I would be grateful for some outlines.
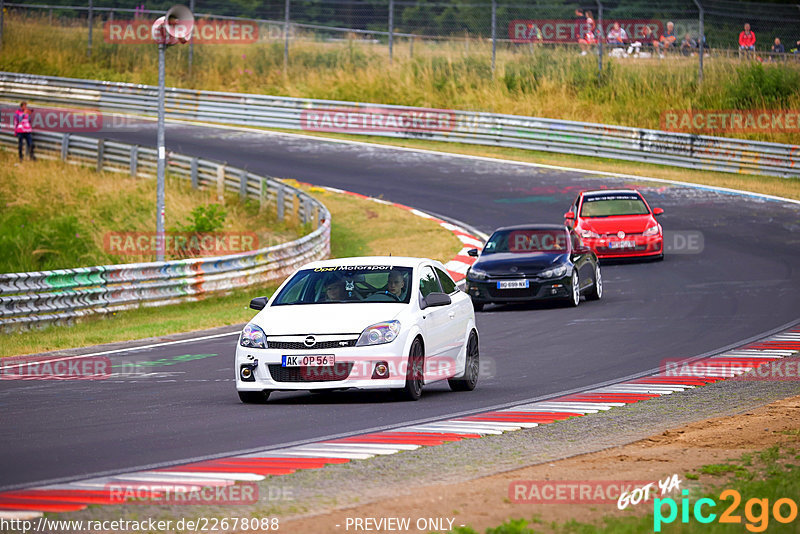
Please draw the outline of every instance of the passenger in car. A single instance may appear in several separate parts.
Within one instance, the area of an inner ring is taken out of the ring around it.
[[[324,301],[331,302],[346,300],[347,296],[345,285],[345,280],[342,278],[336,277],[338,278],[333,278],[326,282],[324,289]]]

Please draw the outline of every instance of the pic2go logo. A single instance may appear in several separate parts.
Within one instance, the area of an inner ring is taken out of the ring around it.
[[[751,532],[763,532],[768,528],[770,515],[780,523],[787,524],[793,522],[798,517],[798,504],[790,498],[782,498],[775,500],[771,508],[769,499],[750,498],[745,502],[744,513],[747,522],[744,527]],[[686,524],[690,523],[690,511],[696,521],[705,524],[712,523],[717,519],[717,515],[711,511],[719,504],[710,498],[703,498],[699,499],[691,505],[688,498],[689,491],[683,489],[680,507],[681,523]],[[653,503],[654,509],[654,532],[661,532],[663,524],[671,524],[676,521],[679,511],[678,503],[672,498],[656,498]],[[732,501],[723,513],[719,515],[718,523],[742,524],[742,517],[735,513],[742,501],[740,493],[735,490],[729,489],[721,492],[719,496],[719,501]]]

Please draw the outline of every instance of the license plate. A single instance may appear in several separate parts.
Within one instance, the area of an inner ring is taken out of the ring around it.
[[[282,355],[282,367],[308,367],[331,366],[335,365],[335,359],[334,355]]]
[[[514,280],[510,281],[497,281],[497,289],[514,289],[529,288],[529,280]]]
[[[609,242],[609,248],[635,248],[637,242],[630,240],[628,241],[613,241]]]

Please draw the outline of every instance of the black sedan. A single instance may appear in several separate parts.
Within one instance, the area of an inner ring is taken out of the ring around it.
[[[548,225],[538,224],[499,228],[491,236],[479,256],[477,248],[470,250],[469,255],[479,257],[466,274],[466,289],[476,310],[481,310],[486,303],[504,303],[545,299],[559,299],[571,306],[579,306],[581,294],[589,300],[599,300],[602,296],[602,279],[598,259],[594,252],[583,244],[579,236],[564,225]]]

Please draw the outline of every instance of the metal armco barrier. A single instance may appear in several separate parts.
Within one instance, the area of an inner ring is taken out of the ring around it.
[[[263,208],[277,210],[280,219],[297,205],[299,222],[312,225],[313,231],[297,240],[252,251],[225,256],[195,258],[157,262],[85,267],[50,271],[0,274],[0,330],[7,332],[49,323],[67,323],[79,317],[145,306],[157,306],[201,298],[204,294],[281,280],[305,263],[327,257],[330,251],[330,214],[324,205],[300,190],[271,178],[262,177],[221,163],[177,154],[168,154],[168,173],[191,181],[192,186],[239,192],[241,196],[257,200]],[[154,177],[156,165],[155,149],[64,134],[34,132],[37,156],[93,166],[108,172],[120,172],[142,177]],[[16,150],[16,138],[4,130],[0,135],[0,144]]]
[[[344,133],[431,140],[542,151],[625,160],[703,170],[800,178],[800,146],[670,132],[637,128],[520,116],[447,110],[433,110],[411,107],[168,88],[166,97],[167,117],[171,119],[199,121],[247,126],[304,130],[339,131]],[[155,116],[157,87],[144,85],[30,75],[1,72],[0,77],[0,98],[12,101],[25,99],[40,103],[90,107],[101,111]],[[425,122],[431,116],[437,120]]]

